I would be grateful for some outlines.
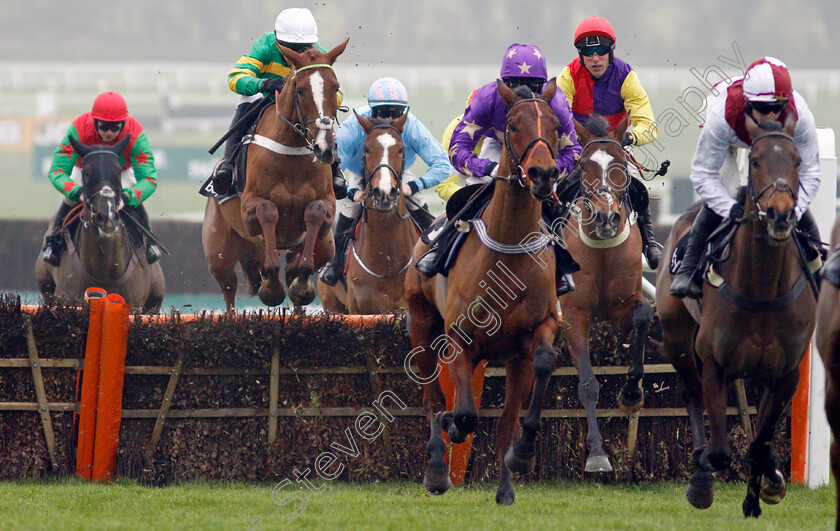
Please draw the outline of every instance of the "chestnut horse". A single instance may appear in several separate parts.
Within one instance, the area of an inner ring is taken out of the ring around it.
[[[731,459],[731,450],[727,441],[726,413],[728,390],[732,382],[741,377],[752,377],[766,387],[758,409],[756,434],[748,449],[749,478],[743,509],[744,516],[758,517],[761,512],[760,501],[774,505],[784,498],[786,489],[772,441],[777,422],[793,397],[799,382],[799,366],[814,330],[816,302],[813,291],[808,288],[808,276],[792,236],[796,222],[795,207],[799,189],[798,166],[800,158],[793,139],[796,118],[790,113],[782,129],[777,122],[765,121],[759,126],[748,117],[747,130],[752,141],[749,157],[749,175],[745,198],[745,212],[731,241],[728,259],[713,264],[702,292],[702,315],[697,323],[689,313],[685,302],[669,294],[673,276],[666,266],[658,271],[656,301],[662,324],[664,352],[680,376],[691,424],[695,470],[686,495],[692,506],[705,509],[715,501],[712,471],[728,469]],[[688,231],[696,207],[677,221],[665,245],[665,255],[670,257],[680,237]],[[706,444],[703,411],[704,405],[709,418],[710,438]]]
[[[831,237],[832,257],[827,261],[823,271],[826,277],[830,277],[830,281],[825,279],[821,284],[820,294],[817,309],[816,342],[826,370],[826,389],[825,408],[833,436],[830,461],[836,489],[836,517],[835,528],[840,530],[840,388],[840,317],[840,285],[838,273],[840,269],[840,216],[835,221]],[[828,274],[829,268],[833,274]]]
[[[131,139],[127,136],[112,146],[102,145],[87,146],[71,135],[69,139],[74,150],[82,157],[82,187],[84,199],[79,207],[81,222],[75,235],[62,232],[68,247],[57,267],[47,264],[39,254],[35,267],[36,279],[41,293],[46,297],[57,295],[72,299],[82,299],[88,287],[97,287],[123,296],[126,302],[146,313],[158,313],[165,291],[165,281],[160,263],[147,264],[142,244],[138,249],[133,245],[122,217],[130,214],[121,214],[118,208],[122,194],[120,155]]]
[[[253,140],[248,147],[246,169],[247,179],[241,198],[235,197],[220,205],[217,198],[208,198],[202,233],[202,242],[210,271],[221,287],[228,312],[233,311],[237,284],[235,265],[239,261],[253,292],[257,291],[262,302],[269,306],[278,306],[285,298],[285,290],[279,276],[281,265],[278,252],[287,249],[285,279],[290,298],[298,310],[315,299],[315,288],[310,278],[313,271],[325,264],[335,254],[331,228],[336,204],[332,183],[330,165],[337,154],[333,129],[336,122],[339,86],[332,65],[347,45],[347,40],[325,54],[313,49],[299,53],[277,45],[287,62],[294,67],[281,92],[276,95],[275,112],[266,112],[259,122]]]
[[[581,268],[574,276],[576,290],[559,297],[564,320],[569,324],[565,334],[570,352],[579,377],[578,395],[586,411],[588,429],[587,440],[590,452],[585,464],[585,472],[609,472],[613,469],[603,449],[603,440],[598,427],[596,407],[599,396],[599,384],[593,372],[589,352],[589,333],[592,322],[609,321],[623,337],[628,337],[631,331],[635,331],[627,380],[618,397],[619,407],[629,414],[639,410],[643,403],[642,379],[644,371],[644,350],[654,311],[644,297],[642,287],[641,236],[639,230],[632,230],[636,214],[630,210],[628,195],[630,183],[626,154],[620,143],[628,124],[626,119],[611,133],[607,121],[597,115],[588,120],[585,128],[576,122],[576,132],[583,149],[576,172],[580,172],[579,194],[569,221],[563,228],[567,249]]]
[[[402,132],[408,115],[404,114],[396,120],[386,119],[369,119],[355,114],[365,133],[363,160],[365,184],[362,221],[356,241],[352,242],[346,277],[346,287],[341,283],[331,287],[318,280],[318,287],[323,307],[326,311],[354,314],[377,314],[394,311],[405,305],[404,281],[406,272],[412,262],[411,253],[418,236],[409,215],[401,189],[405,160]]]
[[[496,495],[497,504],[510,505],[515,499],[510,472],[527,473],[533,470],[535,442],[546,385],[555,366],[556,354],[552,346],[558,327],[554,253],[547,245],[550,238],[540,232],[541,202],[551,196],[559,174],[556,164],[559,121],[549,105],[558,87],[553,79],[538,98],[514,92],[499,80],[497,89],[508,108],[502,153],[492,198],[478,219],[469,221],[469,230],[447,278],[439,274],[429,280],[412,267],[405,278],[409,328],[413,348],[405,363],[409,371],[415,357],[421,373],[414,381],[423,382],[423,403],[432,434],[426,447],[430,458],[423,484],[432,494],[444,494],[452,484],[444,460],[445,444],[441,434],[444,429],[453,443],[463,442],[476,428],[479,416],[473,396],[472,372],[481,360],[504,360],[507,371],[505,405],[497,424],[497,447],[500,482]],[[446,411],[444,395],[436,378],[439,372],[437,350],[443,363],[447,363],[456,393],[454,411]],[[521,426],[522,438],[511,444],[519,429],[520,409],[533,388],[532,401]],[[420,239],[414,249],[415,261],[429,248]]]

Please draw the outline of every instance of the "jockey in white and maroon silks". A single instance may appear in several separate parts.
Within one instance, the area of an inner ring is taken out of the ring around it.
[[[699,297],[702,291],[692,279],[708,235],[718,226],[724,217],[743,218],[743,207],[732,197],[740,184],[740,177],[735,160],[735,148],[750,148],[751,140],[745,126],[748,115],[757,123],[767,119],[784,122],[790,113],[796,116],[794,139],[801,161],[798,169],[800,185],[796,210],[798,228],[811,236],[812,240],[819,241],[819,232],[808,207],[817,192],[821,180],[817,137],[814,117],[802,96],[792,89],[790,74],[784,63],[774,57],[764,57],[751,64],[745,75],[715,86],[706,101],[706,116],[692,163],[690,177],[694,188],[705,203],[693,224],[685,256],[669,291],[677,297]]]
[[[479,88],[470,101],[460,122],[454,129],[450,143],[449,156],[454,169],[464,175],[472,177],[496,177],[506,125],[507,105],[498,93],[497,82],[493,81]],[[505,52],[500,73],[501,80],[511,88],[527,87],[532,94],[539,95],[547,81],[547,71],[545,58],[537,46],[523,44],[513,44]],[[579,158],[581,149],[576,137],[571,111],[565,97],[558,91],[550,103],[550,107],[559,119],[558,135],[559,139],[557,166],[561,179],[573,170]],[[427,277],[442,272],[446,253],[440,251],[437,244],[447,239],[444,234],[439,234],[435,240],[429,252],[417,262],[417,269]],[[565,293],[574,289],[571,272],[578,269],[562,245],[554,245],[559,257],[564,252],[563,259],[557,263],[557,292]],[[482,152],[489,157],[481,158],[473,152],[476,145],[484,137],[495,142],[495,153],[485,148]]]
[[[601,115],[607,120],[612,132],[629,114],[631,126],[620,143],[632,154],[632,146],[645,145],[655,140],[658,133],[648,95],[642,86],[636,73],[630,65],[614,56],[616,34],[612,25],[603,17],[593,16],[585,19],[578,25],[574,35],[574,44],[580,56],[565,67],[557,78],[557,84],[569,101],[575,119],[584,126],[592,115]],[[657,269],[661,252],[654,238],[647,187],[641,182],[639,171],[630,163],[628,169],[630,187],[629,196],[633,210],[637,213],[641,222],[639,225],[645,256],[651,269]],[[576,179],[560,185],[572,186],[577,184]]]

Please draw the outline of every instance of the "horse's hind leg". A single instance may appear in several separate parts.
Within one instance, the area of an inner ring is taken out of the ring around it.
[[[600,385],[595,376],[589,354],[589,337],[590,317],[581,312],[574,319],[570,319],[572,326],[567,331],[566,335],[572,359],[577,371],[579,380],[578,387],[579,398],[586,412],[587,424],[587,431],[586,442],[590,452],[585,464],[585,473],[601,473],[612,472],[612,467],[603,447],[603,439],[598,426],[596,407],[599,397]]]
[[[774,432],[779,419],[795,393],[799,380],[799,367],[778,379],[775,384],[767,387],[761,401],[758,412],[755,438],[748,448],[747,460],[750,467],[750,476],[748,480],[747,493],[742,507],[745,517],[758,517],[761,513],[759,497],[767,503],[778,503],[784,496],[786,488],[782,474],[775,468],[778,458],[772,444]]]
[[[316,242],[328,217],[327,207],[323,201],[318,200],[310,203],[306,208],[304,214],[304,220],[306,228],[304,247],[299,255],[292,272],[294,278],[289,286],[289,295],[296,306],[304,306],[309,304],[315,299],[316,291],[310,277],[315,269],[314,256]],[[291,272],[287,271],[287,283]]]
[[[628,414],[635,413],[642,408],[644,401],[644,394],[642,386],[642,380],[644,373],[644,352],[650,326],[653,320],[653,310],[647,301],[639,300],[633,308],[632,322],[635,333],[635,339],[631,349],[632,362],[628,372],[627,380],[618,396],[618,403],[621,410]]]

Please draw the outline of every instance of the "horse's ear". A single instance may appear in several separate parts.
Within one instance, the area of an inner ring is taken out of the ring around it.
[[[497,81],[497,88],[498,92],[502,98],[505,102],[508,108],[510,107],[519,99],[509,87],[499,78]]]
[[[745,116],[745,128],[751,140],[755,139],[760,132],[760,128],[758,125],[748,112]]]
[[[83,157],[91,151],[91,148],[90,148],[75,137],[71,135],[67,138],[73,148],[79,155]]]
[[[296,52],[282,45],[275,41],[276,46],[286,61],[290,64],[297,68],[301,67],[301,58],[302,54]]]
[[[122,154],[128,145],[131,139],[131,134],[127,134],[126,136],[122,138],[122,139],[112,146],[109,149],[118,155]]]
[[[586,128],[579,122],[573,118],[575,132],[579,143],[583,145],[587,143],[591,140],[592,136]]]
[[[405,125],[407,121],[408,116],[408,112],[406,112],[399,117],[399,118],[394,121],[392,125],[402,134]]]
[[[557,87],[556,78],[552,78],[546,86],[540,96],[544,101],[550,105],[556,93]]]
[[[363,116],[358,114],[354,108],[353,112],[357,119],[359,123],[362,127],[365,133],[369,132],[373,125],[372,121],[367,118]]]
[[[340,55],[344,52],[347,45],[349,41],[349,36],[344,42],[338,45],[327,53],[328,60],[329,64],[333,64],[339,55]]]
[[[630,122],[630,117],[629,112],[622,121],[615,128],[610,135],[616,140],[620,143],[624,140],[625,134]]]
[[[782,131],[792,137],[794,137],[797,118],[794,112],[789,111],[786,118],[782,128]]]

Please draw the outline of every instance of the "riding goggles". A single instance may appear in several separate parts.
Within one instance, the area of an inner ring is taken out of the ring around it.
[[[788,103],[788,99],[781,99],[770,102],[756,101],[750,102],[751,107],[759,113],[764,115],[772,113],[780,114],[784,111]]]
[[[97,130],[105,132],[117,132],[121,131],[124,125],[125,121],[107,121],[95,120],[95,126]]]
[[[583,47],[580,51],[584,56],[589,57],[593,56],[596,52],[600,56],[608,55],[611,51],[613,47],[606,45],[598,45],[596,46],[589,46]]]
[[[401,105],[377,105],[372,108],[372,116],[375,118],[380,118],[397,119],[405,113],[407,109],[407,106]]]
[[[514,90],[518,87],[523,86],[527,87],[533,94],[541,94],[543,85],[545,84],[545,80],[537,78],[508,77],[508,78],[503,79],[504,83],[512,90]]]

